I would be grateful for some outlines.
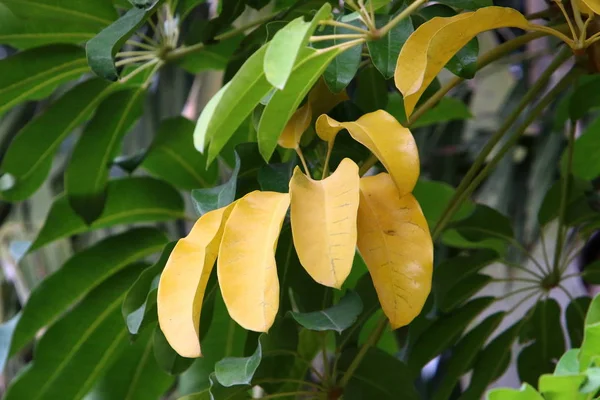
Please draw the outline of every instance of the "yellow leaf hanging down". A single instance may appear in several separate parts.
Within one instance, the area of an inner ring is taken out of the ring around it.
[[[514,27],[526,29],[530,26],[527,20],[521,13],[511,8],[490,6],[474,11],[447,18],[436,17],[421,25],[408,39],[402,48],[398,58],[394,78],[396,86],[404,96],[404,102],[407,117],[411,115],[418,101],[425,90],[452,57],[473,38],[479,33],[489,30],[504,27]]]
[[[420,168],[418,150],[411,132],[400,124],[394,117],[385,111],[380,110],[364,115],[354,122],[339,122],[325,115],[321,115],[316,122],[316,131],[320,138],[328,142],[332,141],[340,130],[347,129],[351,136],[370,150],[383,164],[392,177],[397,186],[400,196],[412,192],[420,173]]]
[[[224,222],[233,208],[233,204],[226,207],[206,213],[197,221],[188,235],[184,238],[180,239],[174,248],[160,277],[157,296],[158,319],[160,327],[172,348],[180,355],[184,357],[192,358],[201,356],[201,350],[199,340],[199,327],[200,315],[206,286],[216,259],[223,231]]]
[[[600,14],[600,0],[576,0],[580,10],[585,14],[587,15],[596,14]]]
[[[218,278],[223,298],[231,317],[245,329],[266,333],[273,323],[279,307],[279,285],[275,257],[275,251],[281,227],[290,202],[288,193],[282,193],[253,191],[237,201],[225,225],[217,266]]]
[[[345,157],[332,175],[325,179],[316,181],[303,174],[297,166],[290,182],[291,212],[291,224],[294,244],[302,265],[315,281],[329,287],[340,288],[351,270],[356,246],[357,234],[356,220],[359,201],[359,183],[358,166],[351,160]]]
[[[288,149],[297,149],[301,138],[303,134],[309,127],[312,119],[312,111],[310,103],[306,102],[303,106],[296,110],[286,125],[278,140],[278,144],[282,147]]]
[[[433,245],[426,220],[417,201],[411,193],[400,197],[391,177],[385,173],[369,177],[363,177],[360,182],[360,204],[358,214],[358,248],[369,270],[383,310],[390,322],[393,329],[409,324],[420,312],[426,300],[431,288],[433,256]]]

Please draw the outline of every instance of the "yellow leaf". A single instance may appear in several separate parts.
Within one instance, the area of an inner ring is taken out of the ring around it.
[[[326,286],[340,288],[350,272],[356,247],[357,233],[356,223],[359,198],[359,183],[358,166],[351,160],[345,157],[339,165],[336,171],[326,179],[316,181],[304,175],[297,166],[290,182],[291,212],[291,224],[294,244],[302,265],[314,280]]]
[[[313,115],[320,115],[326,113],[335,107],[335,106],[344,101],[349,100],[349,98],[345,90],[339,93],[332,93],[327,86],[323,78],[320,78],[313,88],[311,90],[308,97],[308,102],[312,105]]]
[[[288,149],[297,149],[301,138],[303,134],[308,128],[312,119],[312,111],[310,103],[308,101],[307,103],[295,111],[295,112],[287,123],[281,135],[278,140],[278,144],[282,147]]]
[[[231,317],[245,329],[266,333],[273,323],[279,307],[279,285],[275,257],[275,251],[281,227],[290,202],[288,193],[282,193],[253,191],[237,201],[225,225],[217,266],[218,278],[223,298]]]
[[[339,122],[325,115],[321,115],[316,122],[316,132],[323,140],[332,141],[340,130],[347,129],[353,138],[368,148],[384,165],[396,184],[401,197],[411,192],[416,184],[420,171],[418,149],[410,131],[398,123],[394,117],[385,111],[380,110],[364,115],[354,122]]]
[[[514,27],[526,29],[530,26],[527,20],[521,13],[511,8],[490,6],[474,11],[447,18],[436,17],[421,25],[408,39],[402,48],[398,58],[394,78],[396,86],[404,96],[406,115],[410,116],[424,91],[453,56],[472,39],[481,32],[502,27]]]
[[[172,348],[180,355],[184,357],[192,358],[201,356],[201,350],[199,340],[199,327],[200,315],[206,286],[216,259],[223,231],[224,222],[233,208],[233,204],[226,207],[209,212],[199,218],[188,235],[178,241],[171,254],[161,275],[158,288],[157,298],[158,318],[160,327]]]
[[[585,14],[585,15],[600,14],[600,1],[598,0],[576,0],[579,8],[581,12]]]
[[[363,177],[360,182],[360,204],[358,212],[358,248],[369,270],[383,310],[390,322],[393,329],[409,324],[420,312],[431,289],[433,254],[433,245],[426,220],[417,201],[411,193],[400,197],[391,177],[387,174],[383,173],[372,177]]]

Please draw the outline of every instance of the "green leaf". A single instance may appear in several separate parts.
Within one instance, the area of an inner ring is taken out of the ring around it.
[[[56,323],[50,327],[41,339],[35,350],[33,363],[13,381],[4,396],[5,400],[29,399],[33,400],[82,398],[91,388],[95,382],[120,354],[127,344],[127,331],[122,323],[119,307],[126,291],[144,266],[136,265],[119,273],[88,294],[82,302]],[[107,257],[109,251],[102,256]]]
[[[210,375],[210,400],[241,400],[250,399],[249,391],[251,388],[247,386],[241,386],[225,387],[220,384],[217,379],[214,373]]]
[[[521,326],[520,321],[504,331],[491,341],[478,355],[473,367],[473,374],[471,378],[469,387],[467,388],[459,399],[462,400],[480,400],[488,385],[502,375],[508,366],[511,359],[511,352],[512,344],[518,336],[520,331]]]
[[[338,93],[344,90],[352,80],[357,73],[361,59],[362,46],[354,46],[338,54],[329,64],[325,70],[323,76],[328,87],[333,93]],[[326,35],[356,34],[357,32],[346,28],[327,25],[319,34]],[[345,43],[352,39],[335,39],[316,42],[312,45],[317,48],[324,48]],[[356,20],[347,23],[357,27],[364,27],[360,21]],[[343,17],[338,17],[336,21],[340,21]]]
[[[65,172],[65,192],[71,207],[87,224],[91,224],[101,215],[105,205],[107,184],[109,176],[110,163],[120,149],[122,139],[141,115],[146,93],[143,88],[121,91],[111,95],[102,102],[94,116],[87,126],[74,148],[68,165]]]
[[[188,369],[194,361],[194,359],[181,357],[169,344],[166,338],[158,326],[154,329],[153,346],[155,359],[161,369],[171,375],[179,375]]]
[[[406,365],[396,358],[376,348],[370,348],[352,375],[352,377],[344,389],[344,400],[362,400],[367,399],[390,400],[416,400],[420,398],[415,389],[410,374]],[[342,354],[339,363],[339,367],[340,373],[345,372],[358,353],[358,349],[349,349]]]
[[[388,99],[387,96],[387,83],[383,77],[374,66],[368,65],[359,72],[357,78],[357,86],[356,93],[354,97],[354,101],[359,108],[365,113],[367,113],[386,108]]]
[[[592,301],[588,309],[585,320],[584,338],[580,350],[579,355],[580,369],[583,370],[587,369],[596,357],[600,356],[600,296],[596,295]]]
[[[471,119],[473,117],[467,105],[463,102],[461,100],[449,97],[445,97],[434,107],[425,113],[411,125],[411,128],[416,128],[428,126],[446,122]],[[399,96],[397,93],[393,94]]]
[[[295,156],[291,161],[286,163],[267,164],[261,167],[258,173],[258,180],[262,191],[273,191],[283,193],[288,193],[289,189],[289,183],[295,166],[297,165]]]
[[[44,224],[40,232],[30,248],[30,252],[42,247],[58,239],[80,233],[122,224],[163,221],[185,218],[183,200],[178,192],[166,182],[147,177],[134,177],[110,181],[108,185],[106,205],[102,214],[92,225],[88,226],[72,211],[65,196],[61,195],[54,201]]]
[[[295,67],[290,81],[283,90],[275,92],[271,99],[263,111],[258,128],[258,138],[259,150],[265,161],[269,160],[277,145],[277,141],[287,123],[294,113],[304,98],[331,61],[340,50],[338,49],[319,54],[316,50],[307,50],[307,54],[301,56],[302,58]]]
[[[587,113],[594,109],[597,109],[600,105],[600,81],[597,76],[592,75],[581,77],[575,85],[574,91],[568,98],[568,114],[571,120],[576,121],[583,118]],[[566,120],[562,122],[561,127],[566,121]],[[589,131],[590,127],[587,128]]]
[[[410,35],[413,33],[414,29],[410,18],[405,18],[396,25],[383,37],[377,40],[368,41],[367,45],[373,64],[385,79],[391,79],[394,75],[398,56],[402,47]],[[376,15],[376,27],[382,27],[395,17],[392,15]]]
[[[317,11],[311,22],[305,22],[303,17],[296,18],[290,22],[276,33],[269,44],[267,48],[264,60],[264,70],[266,78],[270,84],[282,91],[291,75],[295,65],[300,56],[300,52],[304,50],[311,36],[318,26],[319,21],[329,18],[331,14],[331,5],[325,2],[322,7]]]
[[[538,212],[538,222],[542,227],[556,218],[557,218],[560,206],[563,178],[553,184],[546,194]],[[569,189],[567,196],[567,214],[570,209],[574,208],[578,208],[587,190],[591,190],[591,186],[589,182],[579,179],[571,179]]]
[[[473,293],[467,289],[472,286],[479,287],[478,283],[484,282],[488,283],[490,278],[484,275],[476,275],[477,272],[499,259],[499,255],[494,251],[486,249],[482,249],[467,255],[464,254],[442,261],[436,268],[433,281],[433,291],[435,295],[436,303],[441,310],[446,312],[451,310],[463,301],[469,298]],[[461,285],[464,281],[468,285]],[[473,280],[468,280],[474,277],[478,277]]]
[[[569,375],[578,374],[580,370],[579,362],[578,357],[579,352],[579,348],[572,348],[574,349],[567,350],[561,357],[558,362],[554,371],[554,375]]]
[[[408,356],[408,365],[414,376],[418,375],[423,367],[433,358],[457,341],[461,334],[474,319],[489,306],[493,303],[494,298],[490,297],[482,297],[473,300],[449,314],[444,315],[434,321],[426,331],[422,333],[410,349]]]
[[[86,249],[76,254],[71,258],[58,270],[47,278],[33,291],[21,313],[21,317],[15,329],[10,352],[12,356],[27,344],[41,328],[51,323],[70,307],[108,278],[128,265],[160,250],[167,240],[164,234],[152,228],[137,228],[118,235],[109,237]]]
[[[69,45],[51,45],[27,50],[15,54],[0,61],[0,116],[8,110],[17,105],[28,100],[36,100],[46,97],[60,85],[76,78],[89,71],[83,50],[79,46]]]
[[[202,345],[203,357],[196,359],[190,368],[180,376],[178,392],[181,394],[188,394],[210,388],[210,383],[209,376],[215,371],[215,363],[226,357],[239,356],[243,355],[244,348],[247,332],[231,319],[218,289],[215,284],[215,293],[214,310],[212,321],[205,335],[200,332],[200,338]],[[208,313],[206,300],[203,305],[202,316],[209,314]],[[204,324],[201,319],[201,332]]]
[[[208,156],[208,163],[212,162],[223,147],[242,123],[251,113],[254,108],[271,88],[263,72],[263,63],[266,50],[266,44],[250,56],[231,81],[218,92],[207,105],[200,116],[194,134],[194,144],[199,151],[203,151],[205,142],[210,141]]]
[[[559,358],[565,350],[565,341],[561,327],[561,310],[559,304],[553,299],[548,299],[537,303],[532,318],[528,321],[529,329],[528,339],[535,341],[531,344],[523,349],[522,349],[518,357],[517,364],[519,376],[522,381],[533,385],[536,384],[541,375],[547,373],[551,373],[554,369],[554,360]]]
[[[548,374],[540,377],[539,382],[539,391],[543,394],[543,398],[547,399],[584,400],[589,397],[579,393],[581,387],[587,379],[585,374],[556,376]]]
[[[98,79],[92,79],[77,85],[51,104],[44,113],[35,118],[22,129],[12,142],[3,160],[1,171],[15,178],[14,186],[2,191],[2,197],[9,201],[21,201],[32,195],[42,184],[49,173],[52,165],[52,159],[64,139],[79,125],[89,119],[102,100],[113,91],[128,87],[117,83],[111,83]]]
[[[174,241],[167,244],[162,251],[160,258],[150,267],[144,270],[128,291],[122,305],[121,311],[125,322],[130,334],[135,335],[139,333],[142,326],[157,320],[156,311],[150,320],[148,314],[153,310],[156,303],[156,292],[158,285],[158,279],[177,241]]]
[[[322,348],[323,341],[322,334],[318,332],[305,329],[301,329],[298,335],[298,342],[297,349],[295,349],[299,356],[295,358],[295,360],[287,375],[287,379],[295,379],[299,381],[305,380],[310,370],[311,365],[309,365],[305,360],[314,360],[317,356]],[[303,384],[299,382],[290,382],[283,385],[279,390],[281,392],[292,392],[302,390]]]
[[[472,241],[479,242],[488,239],[501,239],[509,242],[513,239],[514,235],[510,220],[505,216],[493,208],[480,204],[476,206],[475,211],[468,217],[450,226],[455,229],[465,238]]]
[[[0,2],[0,43],[9,45],[19,49],[26,49],[50,44],[63,43],[79,44],[92,38],[101,28],[100,26],[91,26],[84,21],[77,19],[66,20],[58,22],[44,18],[24,18],[16,16],[10,9]]]
[[[23,18],[30,18],[43,19],[58,24],[78,20],[90,27],[99,28],[103,27],[111,23],[117,16],[116,10],[113,6],[111,1],[101,0],[88,0],[83,2],[64,0],[26,0],[26,6],[24,0],[1,0],[14,14]]]
[[[441,3],[459,9],[472,10],[476,10],[480,8],[486,7],[493,6],[492,0],[442,0]]]
[[[585,282],[591,284],[600,284],[600,260],[593,262],[590,264],[584,266],[583,275],[582,277]]]
[[[360,297],[354,291],[348,291],[344,297],[337,304],[330,308],[319,311],[306,313],[290,312],[290,314],[299,324],[308,329],[318,331],[334,330],[341,334],[346,329],[352,325],[356,320],[358,316],[362,311],[363,307]]]
[[[195,189],[191,191],[192,198],[195,208],[199,215],[203,215],[208,212],[229,205],[234,201],[236,193],[238,175],[241,167],[241,161],[237,152],[235,152],[235,166],[228,181],[221,185],[210,188],[200,189]]]
[[[487,400],[542,400],[544,399],[533,387],[526,383],[524,383],[520,389],[494,389],[489,392],[487,396]]]
[[[366,322],[372,319],[377,310],[380,309],[380,303],[375,288],[374,288],[370,274],[366,273],[358,281],[355,288],[356,293],[359,295],[363,304],[363,308],[355,324],[340,335],[338,343],[339,348],[343,349],[358,346],[361,330]]]
[[[215,364],[215,375],[219,383],[225,387],[229,387],[237,385],[248,385],[251,383],[255,373],[260,365],[263,355],[262,350],[263,342],[265,339],[266,334],[260,334],[257,347],[254,353],[248,357],[226,357]]]
[[[451,398],[452,391],[458,382],[461,376],[470,370],[476,357],[484,346],[486,341],[499,325],[502,321],[505,315],[502,311],[491,315],[467,333],[457,344],[452,351],[450,360],[445,366],[445,373],[437,387],[433,400],[445,400]]]
[[[216,165],[206,168],[206,156],[195,150],[193,144],[194,123],[182,117],[175,117],[162,122],[155,138],[141,166],[153,175],[166,181],[181,189],[187,190],[213,186],[217,179],[218,169]]]
[[[413,195],[417,198],[431,230],[436,225],[454,194],[455,190],[453,187],[443,182],[420,179],[413,190]],[[452,219],[452,221],[458,221],[467,217],[472,213],[475,208],[472,202],[468,201],[463,203]]]
[[[224,70],[245,36],[237,35],[214,44],[207,45],[200,51],[188,53],[176,61],[180,67],[193,74],[197,74],[204,71],[211,70]]]
[[[134,6],[140,8],[147,8],[151,7],[155,4],[156,4],[158,0],[129,0],[130,3]]]
[[[584,296],[575,299],[568,304],[565,315],[567,331],[570,339],[571,348],[579,348],[582,343],[584,332],[584,322],[586,313],[590,305],[591,301],[590,297]]]
[[[148,329],[134,342],[129,344],[118,359],[113,363],[84,400],[111,400],[118,399],[139,400],[158,399],[166,392],[175,380],[160,369],[152,354],[153,344],[153,329]]]
[[[133,7],[117,20],[109,26],[104,29],[97,35],[86,43],[86,49],[87,60],[90,67],[95,74],[108,80],[115,81],[120,77],[115,65],[114,58],[116,53],[127,39],[142,25],[155,9],[156,5],[148,10],[143,8]]]
[[[198,6],[203,3],[207,1],[205,0],[181,0],[179,3],[182,19],[184,18],[192,11]]]
[[[572,174],[577,177],[584,180],[592,180],[600,175],[600,161],[597,156],[600,151],[600,117],[588,125],[582,134],[577,139],[574,144],[573,151],[572,170]],[[561,158],[561,166],[563,171],[567,170],[567,153],[566,148]]]

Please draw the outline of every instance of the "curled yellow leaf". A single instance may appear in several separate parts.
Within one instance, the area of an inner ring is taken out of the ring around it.
[[[515,9],[491,6],[482,8],[474,12],[463,13],[449,18],[436,17],[421,25],[408,39],[402,48],[398,58],[394,78],[396,86],[404,96],[405,111],[407,116],[411,115],[418,101],[425,90],[452,57],[473,38],[478,34],[484,31],[505,27],[514,27],[526,29],[530,26],[527,19]]]
[[[306,176],[297,166],[290,182],[291,212],[291,224],[294,244],[301,264],[315,281],[329,287],[340,288],[351,270],[357,239],[357,229],[356,224],[359,199],[359,183],[358,166],[351,160],[345,157],[339,165],[335,172],[324,180],[316,181]]]
[[[372,277],[374,286],[384,312],[389,319],[393,329],[409,324],[421,311],[431,289],[433,257],[433,245],[426,220],[416,199],[410,193],[400,197],[392,179],[388,174],[384,173],[375,176],[363,177],[360,182],[360,204],[358,212],[358,248]]]
[[[273,323],[279,307],[279,285],[275,257],[275,251],[281,227],[289,205],[289,194],[283,193],[253,191],[237,201],[225,225],[217,265],[218,279],[224,301],[231,317],[245,329],[260,332],[267,332]]]
[[[346,129],[354,139],[368,148],[380,160],[392,177],[397,186],[400,196],[412,192],[420,172],[419,158],[417,146],[409,129],[404,127],[391,115],[385,111],[379,110],[364,115],[354,122],[339,122],[325,115],[321,115],[316,122],[316,131],[320,138],[329,142],[334,140],[336,134],[342,129]]]
[[[308,102],[301,107],[295,111],[295,112],[287,123],[283,131],[278,140],[278,144],[282,147],[288,149],[297,149],[301,138],[303,134],[309,127],[312,119],[312,109],[310,103]]]
[[[581,12],[585,14],[586,15],[599,14],[600,16],[600,0],[575,0]]]
[[[172,252],[161,275],[158,287],[157,298],[158,319],[160,327],[172,348],[180,355],[184,357],[192,358],[201,356],[201,349],[199,339],[199,322],[204,295],[208,281],[216,259],[223,231],[224,222],[231,211],[233,204],[226,207],[209,212],[200,217],[186,237],[179,240]]]

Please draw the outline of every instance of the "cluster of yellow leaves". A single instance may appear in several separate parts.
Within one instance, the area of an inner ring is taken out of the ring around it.
[[[363,116],[354,122],[338,122],[323,114],[316,121],[316,134],[332,146],[336,135],[343,129],[377,156],[389,172],[361,178],[358,167],[351,159],[344,159],[329,177],[316,181],[296,167],[289,184],[289,193],[253,191],[228,206],[205,214],[196,223],[188,236],[177,243],[161,276],[158,291],[158,312],[160,326],[172,347],[181,355],[187,357],[200,357],[199,328],[201,307],[208,280],[216,260],[218,282],[230,316],[243,327],[253,331],[266,332],[274,322],[279,306],[279,284],[275,259],[278,236],[289,206],[293,240],[301,264],[314,280],[326,286],[340,288],[350,273],[357,246],[370,272],[381,304],[393,328],[406,325],[420,312],[430,291],[433,259],[433,246],[428,226],[418,203],[411,193],[419,175],[418,151],[411,133],[386,112],[380,110]],[[284,147],[295,148],[312,120],[312,109],[323,110],[328,106],[310,99],[291,119],[280,141]],[[327,101],[332,104],[343,100],[345,95]]]

